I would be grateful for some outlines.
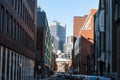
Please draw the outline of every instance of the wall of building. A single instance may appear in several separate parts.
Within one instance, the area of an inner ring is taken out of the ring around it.
[[[57,72],[62,73],[67,73],[71,64],[71,61],[68,59],[61,58],[57,58],[56,61],[58,70],[57,68]]]
[[[61,50],[63,53],[63,46],[66,40],[66,24],[55,21],[52,21],[49,25],[52,37],[53,36],[57,41],[58,39],[58,50]]]
[[[87,16],[87,15],[83,16],[75,16],[74,19],[73,23],[74,23],[73,27],[74,31],[73,30],[74,33],[73,35],[76,39],[79,35],[79,32],[83,25],[85,20],[86,20]]]
[[[35,70],[36,74],[36,78],[45,78],[50,76],[53,71],[53,66],[51,61],[53,60],[51,59],[55,57],[53,56],[52,55],[52,38],[50,32],[50,30],[48,26],[48,23],[45,11],[42,11],[39,7],[37,13],[38,14],[37,18],[38,22],[37,20],[38,23],[37,28],[38,26],[37,31],[37,45],[36,52],[37,50],[36,61],[36,65]]]
[[[93,53],[92,49],[93,51],[94,37],[94,14],[96,13],[96,9],[92,9],[86,19],[83,23],[84,23],[80,30],[79,31],[79,36],[76,41],[74,47],[74,63],[75,61],[74,67],[75,65],[74,70],[76,74],[92,74],[92,67],[91,63],[93,62],[92,59],[92,57],[91,57]]]
[[[30,76],[32,80],[34,76],[34,65],[35,57],[36,49],[35,51],[36,41],[36,5],[36,0],[32,1],[33,0],[0,0],[0,50],[1,48],[0,55],[1,55],[0,59],[1,63],[0,67],[2,72],[0,72],[0,79],[3,80],[11,79],[14,80],[20,77],[21,80],[30,79]],[[33,65],[32,65],[28,62],[32,61]],[[32,73],[30,74],[29,73],[28,68],[29,70],[31,68],[30,72]],[[12,72],[12,76],[10,76],[10,73]],[[15,71],[15,77],[13,71]],[[20,72],[22,74],[17,74]],[[22,68],[20,67],[21,65],[22,67]],[[10,69],[11,71],[9,71]],[[11,60],[12,59],[14,60]],[[26,64],[27,63],[29,64]]]
[[[120,8],[118,3],[120,3],[118,0],[114,1],[115,0],[100,0],[99,4],[99,8],[97,14],[94,16],[96,17],[95,20],[95,27],[98,27],[98,29],[95,29],[95,54],[96,54],[95,56],[97,61],[95,63],[96,69],[97,67],[96,75],[101,75],[111,77],[115,79],[116,80],[118,80],[120,75],[118,74],[120,74],[119,69],[119,57],[116,57],[120,55],[118,54],[119,50],[119,37],[117,36],[119,33],[119,16],[120,14],[118,13],[119,11],[118,9]],[[98,22],[97,20],[98,18]]]

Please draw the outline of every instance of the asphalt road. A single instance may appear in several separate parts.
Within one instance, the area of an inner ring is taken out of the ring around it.
[[[68,79],[63,76],[55,76],[57,77],[52,77],[48,80],[71,80],[69,79]]]

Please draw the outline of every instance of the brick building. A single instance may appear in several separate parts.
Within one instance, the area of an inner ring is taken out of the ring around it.
[[[72,50],[72,65],[74,65],[74,44],[75,44],[75,42],[78,36],[79,36],[79,32],[80,32],[81,27],[83,26],[85,20],[86,20],[87,17],[87,15],[84,16],[75,16],[73,21],[73,50]],[[74,66],[73,66],[74,67]],[[74,68],[73,68],[74,69]]]
[[[51,73],[53,72],[53,68],[54,66],[52,65],[54,61],[53,60],[52,58],[54,58],[52,50],[52,38],[50,32],[50,28],[49,30],[47,18],[45,11],[41,10],[41,8],[38,8],[37,11],[37,43],[36,50],[37,54],[36,59],[35,69],[36,79],[44,78],[49,77],[50,77]]]
[[[75,36],[74,43],[76,39],[79,35],[79,32],[83,25],[85,20],[86,20],[87,16],[87,15],[83,16],[75,16],[74,18],[74,22],[73,20],[74,26],[73,24],[74,28],[73,26],[74,32],[73,30],[74,33],[73,34],[74,38]]]
[[[86,74],[92,74],[92,70],[93,62],[94,61],[92,57],[93,51],[94,37],[94,14],[96,13],[96,9],[92,9],[86,19],[83,23],[84,23],[80,30],[79,31],[79,36],[76,41],[74,47],[74,51],[75,55],[74,58],[75,66],[74,64],[75,68],[74,66],[75,70],[75,73]]]

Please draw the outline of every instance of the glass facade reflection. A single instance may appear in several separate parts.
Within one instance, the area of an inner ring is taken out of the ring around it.
[[[34,61],[18,53],[13,50],[12,50],[0,45],[0,80],[33,80],[34,74]]]

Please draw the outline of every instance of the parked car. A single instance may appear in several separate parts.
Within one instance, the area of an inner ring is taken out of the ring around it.
[[[84,80],[82,79],[87,78],[87,75],[76,75],[76,79],[79,80]]]
[[[113,80],[110,78],[100,76],[98,76],[99,80]]]
[[[82,80],[113,80],[111,79],[106,77],[98,76],[88,76]]]

